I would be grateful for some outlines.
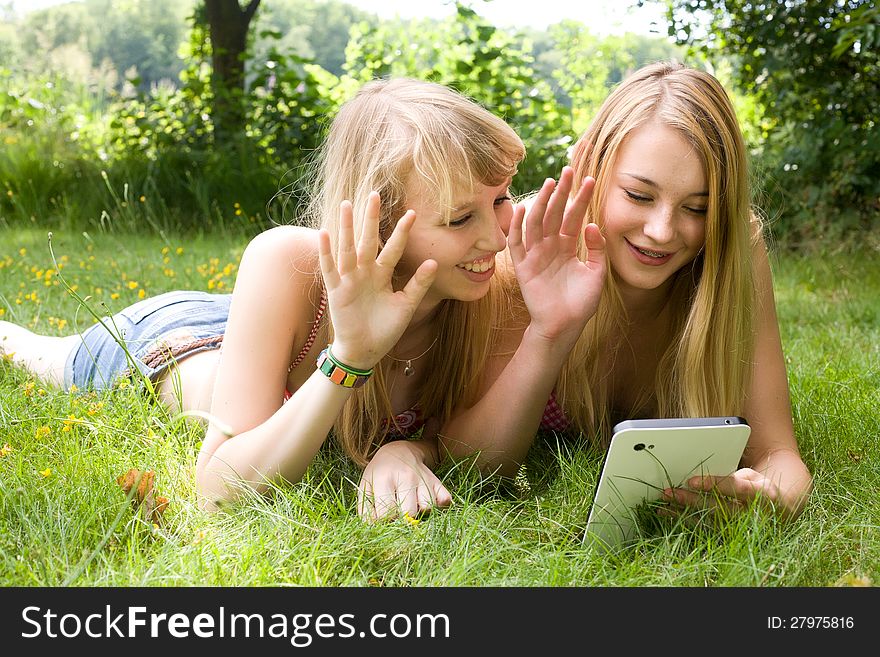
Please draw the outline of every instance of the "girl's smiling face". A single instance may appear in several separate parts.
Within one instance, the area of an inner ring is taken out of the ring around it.
[[[491,279],[495,272],[495,255],[506,247],[506,238],[501,226],[509,225],[514,210],[508,191],[509,179],[500,185],[488,187],[477,183],[471,193],[455,199],[448,222],[423,182],[419,181],[410,185],[409,202],[407,206],[417,213],[403,256],[395,271],[402,282],[407,280],[422,262],[431,258],[438,263],[437,275],[423,302],[434,305],[445,299],[472,301],[482,298],[488,292]]]
[[[675,272],[695,259],[704,245],[706,208],[708,203],[708,184],[702,159],[689,142],[675,130],[657,121],[652,121],[630,133],[621,145],[606,188],[603,213],[603,231],[607,241],[606,248],[612,268],[623,294],[662,289]]]

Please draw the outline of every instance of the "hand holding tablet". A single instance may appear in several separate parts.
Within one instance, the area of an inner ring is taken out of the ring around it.
[[[751,430],[745,419],[734,416],[721,417],[652,419],[624,421],[615,426],[597,487],[586,530],[587,538],[596,540],[608,547],[613,547],[636,536],[636,510],[642,503],[659,500],[664,489],[682,486],[691,477],[701,475],[728,476],[737,469]]]

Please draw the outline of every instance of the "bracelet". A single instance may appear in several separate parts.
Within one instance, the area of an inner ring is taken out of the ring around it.
[[[332,381],[337,384],[347,388],[356,388],[364,385],[373,373],[374,369],[366,370],[359,370],[346,365],[337,360],[332,354],[330,344],[328,347],[321,352],[317,360],[317,369],[325,375]]]

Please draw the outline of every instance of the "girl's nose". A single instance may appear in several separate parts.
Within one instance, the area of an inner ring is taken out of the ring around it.
[[[671,209],[662,207],[657,207],[650,215],[643,229],[644,234],[658,245],[662,245],[671,241],[674,235],[674,217]]]

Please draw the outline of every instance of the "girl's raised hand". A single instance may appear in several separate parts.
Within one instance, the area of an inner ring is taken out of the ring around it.
[[[404,251],[409,233],[415,219],[415,213],[410,209],[398,222],[380,253],[378,233],[381,202],[378,192],[371,192],[366,207],[362,230],[356,246],[354,237],[352,204],[345,200],[340,207],[340,232],[336,258],[332,256],[330,238],[326,230],[321,230],[319,236],[319,258],[334,331],[333,355],[347,365],[360,369],[370,369],[394,346],[408,325],[418,305],[434,281],[438,264],[433,259],[423,262],[403,289],[395,292],[392,286],[392,274]]]
[[[508,243],[516,274],[531,320],[530,329],[545,339],[570,347],[580,334],[587,321],[596,311],[606,275],[605,241],[596,224],[588,224],[583,232],[589,258],[584,263],[577,257],[577,244],[595,182],[592,178],[585,179],[575,198],[568,202],[574,173],[571,167],[564,167],[558,185],[551,179],[546,180],[527,213],[523,204],[516,205],[508,237]]]

